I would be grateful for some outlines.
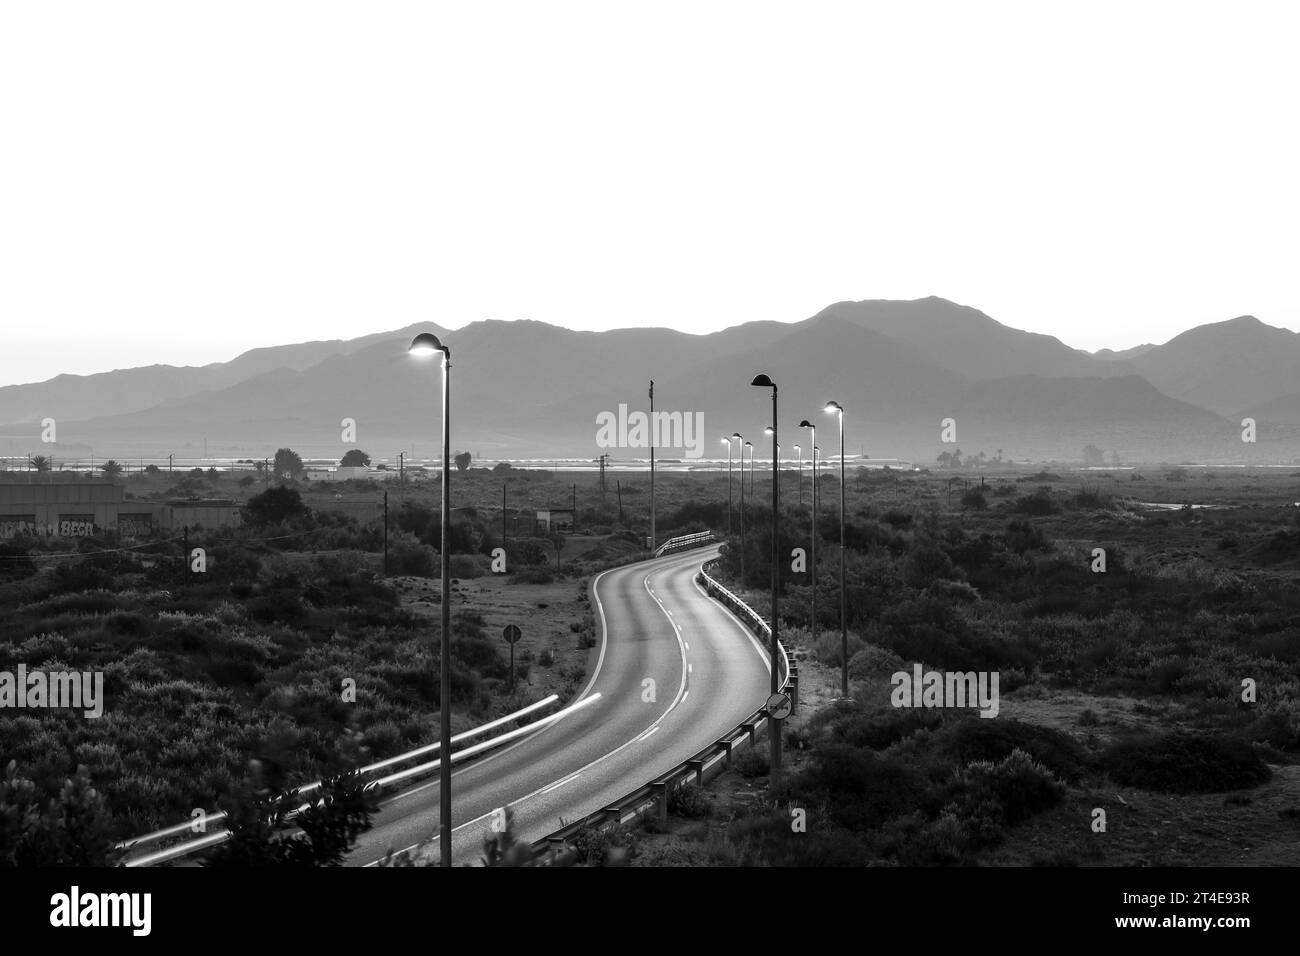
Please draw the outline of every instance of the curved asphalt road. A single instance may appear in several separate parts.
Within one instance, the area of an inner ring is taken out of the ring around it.
[[[579,699],[599,693],[600,698],[572,715],[452,773],[454,863],[478,863],[494,809],[511,804],[516,838],[531,842],[622,797],[703,749],[765,703],[769,690],[768,657],[755,638],[693,581],[702,563],[716,555],[716,547],[633,564],[603,572],[593,581],[594,605],[603,625],[597,665]],[[348,857],[349,865],[372,864],[390,849],[399,851],[436,837],[438,825],[438,781],[434,778],[388,799]],[[645,681],[654,681],[652,696]]]

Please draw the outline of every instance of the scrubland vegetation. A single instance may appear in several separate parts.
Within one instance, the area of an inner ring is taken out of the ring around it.
[[[1147,800],[1213,800],[1224,828],[1252,808],[1250,793],[1275,786],[1300,749],[1300,519],[1295,476],[1204,475],[1173,469],[1106,478],[1006,473],[975,481],[919,473],[850,473],[846,551],[851,698],[791,722],[787,744],[796,761],[779,786],[768,787],[765,753],[741,751],[732,770],[762,796],[722,813],[702,791],[676,796],[672,812],[707,832],[629,856],[640,863],[903,864],[1161,862],[1157,849],[1131,850],[1138,828],[1118,826],[1107,841],[1088,829],[1091,808],[1105,806],[1116,820]],[[76,543],[85,556],[54,557],[68,542],[16,539],[0,545],[0,668],[103,670],[108,700],[101,720],[57,711],[0,713],[0,753],[10,768],[6,802],[28,807],[25,860],[69,853],[33,836],[53,797],[83,808],[87,831],[119,838],[187,818],[192,808],[239,802],[247,792],[251,758],[264,789],[329,776],[429,741],[437,710],[436,589],[410,583],[436,575],[440,525],[433,488],[414,488],[389,511],[389,578],[383,577],[383,526],[334,513],[320,489],[254,495],[239,531],[191,532],[190,545],[208,549],[207,572],[187,574],[177,539],[125,545],[110,534]],[[588,613],[573,615],[565,642],[551,634],[516,658],[520,691],[507,696],[508,658],[492,612],[505,592],[486,590],[488,577],[543,608],[561,592],[583,595],[591,572],[639,558],[648,515],[644,479],[626,480],[621,521],[612,490],[602,499],[585,475],[574,536],[502,539],[497,510],[503,475],[473,470],[457,477],[465,505],[452,518],[453,712],[458,730],[541,697],[540,675],[562,693],[576,690],[596,635]],[[810,574],[783,569],[782,635],[797,656],[831,669],[840,667],[838,481],[825,475],[818,527],[817,637],[812,636]],[[999,672],[1003,711],[993,720],[968,712],[893,709],[888,675],[916,663],[928,669]],[[659,538],[727,525],[727,476],[678,474],[660,479]],[[771,538],[765,479],[747,504],[743,576],[740,535],[731,535],[717,574],[753,606],[766,608]],[[801,507],[790,475],[784,481],[781,555],[810,545],[809,480]],[[512,504],[566,504],[566,477],[518,472],[509,475]],[[1211,503],[1210,509],[1146,510],[1134,500]],[[325,860],[355,824],[348,818],[322,843]],[[629,836],[592,836],[591,861]],[[507,546],[509,574],[492,575],[492,550]],[[791,831],[791,807],[808,810],[807,832]],[[1277,799],[1292,820],[1298,795],[1287,789]],[[347,679],[356,681],[356,702],[342,700]],[[1094,571],[1097,547],[1105,551],[1105,572]],[[1246,679],[1254,682],[1255,700],[1241,699]]]

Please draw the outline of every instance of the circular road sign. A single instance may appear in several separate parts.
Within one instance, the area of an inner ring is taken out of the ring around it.
[[[521,632],[519,627],[513,624],[508,624],[503,630],[503,636],[506,642],[512,645],[516,643],[521,638]]]
[[[767,701],[766,708],[771,717],[778,720],[782,720],[790,715],[792,708],[791,698],[787,695],[782,693],[777,693],[771,695]]]

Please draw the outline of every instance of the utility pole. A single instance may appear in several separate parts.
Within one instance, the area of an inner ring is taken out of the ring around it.
[[[389,533],[388,490],[384,491],[384,526],[383,531],[384,553],[384,560],[383,567],[385,578],[389,573],[389,546],[388,548]]]
[[[399,452],[399,485],[401,494],[404,500],[405,487],[404,484],[404,462],[405,452]]]
[[[504,546],[507,536],[507,493],[508,479],[503,480],[502,497],[502,542]]]
[[[576,530],[576,481],[572,487],[572,519]]]
[[[616,480],[616,484],[618,500],[619,522],[621,526],[624,521],[624,517],[621,494],[621,480]]]

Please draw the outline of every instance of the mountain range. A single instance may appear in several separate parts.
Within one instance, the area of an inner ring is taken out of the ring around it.
[[[92,447],[97,458],[196,454],[202,443],[212,456],[261,458],[286,445],[309,457],[341,457],[343,419],[356,420],[357,446],[381,460],[402,451],[433,458],[439,438],[440,380],[436,362],[420,363],[405,352],[416,331],[433,330],[452,348],[452,445],[488,458],[646,457],[644,448],[600,448],[596,440],[599,413],[648,409],[648,385],[655,380],[656,410],[703,415],[703,443],[660,450],[663,457],[727,457],[721,437],[740,430],[762,458],[771,451],[762,429],[771,421],[771,391],[748,386],[755,373],[766,372],[778,383],[781,446],[809,445],[805,417],[823,430],[818,442],[826,455],[839,451],[835,420],[820,411],[831,398],[845,406],[846,452],[930,463],[945,449],[939,433],[944,419],[955,420],[957,449],[1024,460],[1079,460],[1083,446],[1093,444],[1125,461],[1300,462],[1300,335],[1245,316],[1194,328],[1163,344],[1089,354],[1050,336],[1010,328],[976,309],[933,297],[910,301],[839,302],[800,322],[748,322],[702,336],[656,327],[583,333],[535,321],[478,321],[451,332],[429,322],[352,339],[292,344],[246,352],[230,361],[198,367],[151,366],[0,387],[0,457],[58,451],[39,444],[42,418],[57,419],[59,444]],[[1240,440],[1245,416],[1257,420],[1257,442]]]

